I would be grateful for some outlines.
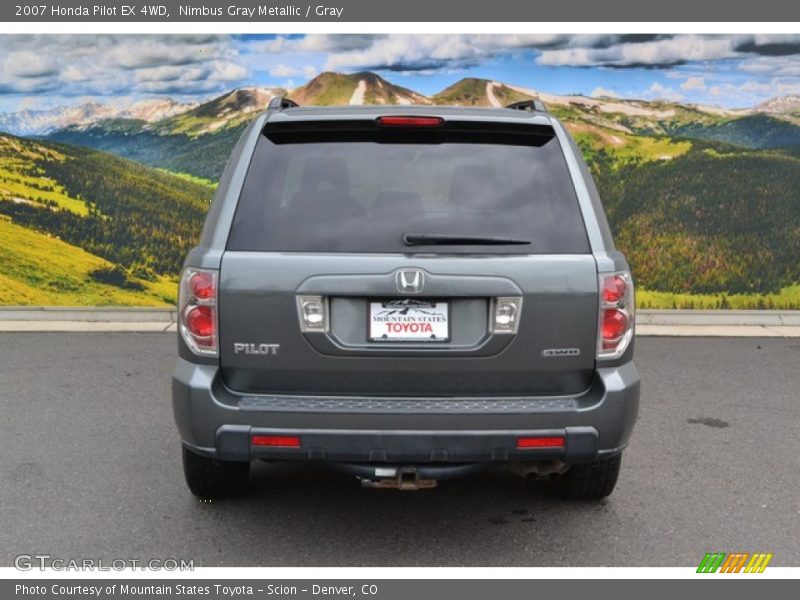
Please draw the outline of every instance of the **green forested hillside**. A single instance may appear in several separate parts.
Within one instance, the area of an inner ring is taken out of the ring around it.
[[[639,302],[651,307],[800,308],[800,140],[798,117],[659,102],[576,96],[544,96],[551,112],[562,120],[575,136],[595,175],[619,248],[626,253],[640,288]],[[5,199],[0,209],[20,223],[45,230],[134,272],[172,274],[199,230],[211,188],[161,174],[162,179],[151,176],[153,170],[103,154],[56,145],[43,145],[33,171],[6,158],[6,175],[20,174],[18,183],[7,177],[6,188],[28,188],[36,203]],[[101,122],[90,128],[60,130],[51,138],[101,149],[156,167],[216,182],[241,131],[271,91],[253,89],[228,93],[181,115],[149,125],[123,120]],[[537,92],[485,79],[463,79],[429,99],[367,73],[347,75],[326,72],[292,93],[303,104],[347,104],[360,85],[365,103],[411,102],[476,106],[501,105],[530,97]],[[152,227],[152,233],[142,234],[144,226]]]
[[[175,305],[177,292],[177,284],[174,278],[163,277],[144,279],[127,276],[122,285],[107,282],[103,280],[108,274],[118,272],[113,264],[99,257],[49,235],[12,223],[10,217],[0,214],[0,275],[0,305],[73,306],[100,306],[111,305],[160,306]]]
[[[672,136],[723,142],[755,149],[769,149],[800,145],[800,128],[796,121],[765,115],[749,115],[734,119],[727,119],[712,123],[695,122],[675,125],[666,129]]]
[[[0,134],[0,213],[5,222],[41,234],[30,239],[49,247],[45,240],[55,240],[84,251],[94,269],[86,270],[87,284],[112,286],[126,292],[113,297],[130,299],[141,296],[145,303],[155,284],[174,278],[188,249],[196,243],[212,192],[210,188],[118,157],[88,149],[51,143],[47,144]],[[27,274],[30,281],[58,281],[55,272],[70,265],[59,264],[59,256],[68,256],[63,252],[54,254],[51,262],[43,246],[36,268],[40,271]],[[26,272],[13,262],[22,256],[14,253],[8,255],[0,273],[6,278]],[[19,230],[15,229],[13,239],[5,243],[23,243]],[[75,282],[63,285],[63,293],[75,292]],[[45,289],[52,295],[62,288],[57,287]]]
[[[68,128],[55,132],[49,136],[49,140],[88,147],[114,154],[154,167],[177,172],[188,173],[205,179],[218,180],[232,149],[247,124],[242,123],[203,135],[192,137],[185,133],[161,133],[148,129],[137,129],[132,124],[127,132],[118,131],[121,126],[118,120],[111,129],[103,122],[86,129]]]
[[[165,118],[153,123],[132,119],[113,119],[100,121],[90,126],[64,128],[49,135],[49,140],[87,147],[115,154],[156,168],[187,174],[214,181],[218,180],[233,147],[244,129],[253,117],[264,109],[275,93],[285,93],[281,89],[241,88],[230,92],[177,115]]]
[[[604,151],[594,154],[593,169],[618,245],[632,265],[640,285],[651,290],[721,294],[774,293],[800,280],[800,159],[777,152],[753,151],[696,144],[691,150],[670,160],[630,162],[617,166]]]

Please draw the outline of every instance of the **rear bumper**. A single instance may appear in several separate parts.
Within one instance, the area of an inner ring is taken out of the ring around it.
[[[373,463],[450,463],[528,461],[560,459],[570,463],[591,461],[601,455],[619,452],[626,446],[638,413],[640,379],[633,361],[618,367],[598,369],[592,386],[581,395],[556,397],[440,398],[390,398],[286,396],[249,396],[236,394],[224,387],[216,367],[179,359],[172,381],[174,415],[183,443],[194,452],[222,460],[247,461],[257,458],[289,460]],[[254,446],[251,442],[254,435],[298,437],[300,448]],[[563,437],[564,447],[516,449],[519,437]]]

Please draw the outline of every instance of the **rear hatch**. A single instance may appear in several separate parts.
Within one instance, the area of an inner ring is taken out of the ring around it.
[[[222,261],[219,300],[220,359],[225,385],[238,392],[329,395],[487,396],[576,394],[589,387],[594,367],[598,305],[596,267],[563,153],[550,125],[444,121],[382,123],[372,120],[268,123],[253,156]]]

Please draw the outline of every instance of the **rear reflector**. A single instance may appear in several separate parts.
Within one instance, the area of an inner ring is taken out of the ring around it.
[[[421,116],[417,117],[411,116],[382,116],[377,118],[377,123],[382,126],[413,127],[437,127],[443,125],[444,119],[440,117],[427,117]]]
[[[253,435],[251,439],[252,445],[256,446],[277,447],[300,448],[300,438],[296,436],[279,436],[257,435]]]
[[[556,448],[565,446],[565,441],[563,437],[523,437],[517,439],[517,449],[542,448]]]

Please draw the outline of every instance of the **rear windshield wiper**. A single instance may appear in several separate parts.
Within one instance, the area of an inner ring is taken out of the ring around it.
[[[434,234],[408,233],[403,236],[403,241],[406,246],[449,245],[529,245],[532,241],[521,239],[502,237],[472,236],[467,235],[447,234]]]

